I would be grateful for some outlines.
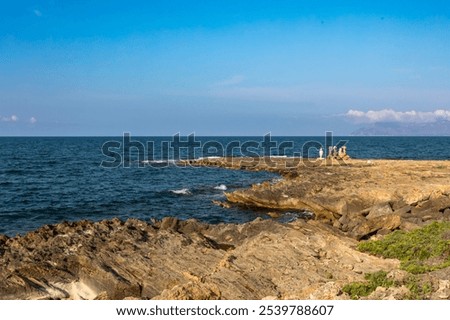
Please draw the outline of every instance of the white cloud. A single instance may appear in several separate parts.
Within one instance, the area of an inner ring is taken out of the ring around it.
[[[13,114],[14,115],[8,116],[4,116],[0,115],[0,122],[6,122],[15,123],[20,121],[18,120],[20,120],[18,116]],[[32,116],[33,117],[29,118],[28,123],[34,124],[38,121],[36,117]]]
[[[34,9],[33,12],[35,15],[35,16],[40,17],[42,16],[42,12],[40,10],[36,9]]]
[[[10,117],[6,116],[0,116],[0,121],[7,122],[16,122],[20,119],[15,115],[11,115]]]
[[[450,110],[446,110],[440,109],[434,111],[424,112],[412,110],[410,111],[397,111],[390,109],[384,109],[375,111],[371,110],[366,112],[357,110],[350,109],[345,115],[350,119],[360,122],[368,123],[385,122],[419,123],[430,123],[435,122],[441,120],[445,120],[450,121]]]

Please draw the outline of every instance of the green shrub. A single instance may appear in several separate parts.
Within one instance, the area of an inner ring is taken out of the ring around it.
[[[409,290],[409,294],[404,297],[405,299],[418,300],[428,299],[430,294],[432,291],[432,287],[431,283],[423,280],[414,275],[410,275],[400,282],[396,282],[393,280],[387,278],[387,273],[383,271],[379,271],[374,273],[369,273],[365,275],[366,282],[355,282],[345,285],[342,289],[343,292],[348,294],[352,299],[357,299],[368,296],[379,287],[383,287],[385,288],[406,286]]]
[[[343,287],[342,291],[350,295],[351,299],[357,299],[367,296],[371,293],[378,287],[380,286],[388,288],[394,285],[394,281],[388,279],[386,271],[380,271],[373,273],[369,273],[365,275],[366,282],[355,282],[348,284]]]
[[[412,300],[419,300],[428,299],[430,294],[432,291],[432,284],[429,282],[424,282],[419,280],[416,276],[412,275],[405,280],[405,286],[409,289],[410,293],[406,298]]]
[[[370,284],[358,282],[354,282],[352,283],[346,284],[342,289],[343,292],[348,294],[351,298],[352,299],[359,299],[360,297],[364,297],[369,295],[371,293],[377,288],[371,288]]]
[[[450,231],[450,222],[433,222],[432,224],[410,232],[396,231],[388,235],[381,240],[361,242],[358,246],[358,250],[387,258],[395,258],[401,260],[401,268],[409,272],[416,274],[423,273],[444,268],[450,266],[450,241],[448,238]]]

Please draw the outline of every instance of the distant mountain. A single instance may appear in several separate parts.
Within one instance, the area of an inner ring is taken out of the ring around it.
[[[358,136],[450,136],[450,121],[438,121],[440,122],[426,123],[405,123],[393,122],[375,123],[356,130],[351,133],[351,135]]]

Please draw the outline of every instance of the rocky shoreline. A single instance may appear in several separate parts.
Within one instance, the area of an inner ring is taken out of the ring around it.
[[[204,166],[219,166],[232,169],[269,170],[280,173],[283,178],[274,183],[266,182],[249,188],[225,194],[229,203],[265,209],[271,212],[291,210],[313,212],[315,219],[342,231],[347,235],[358,240],[367,239],[376,234],[384,235],[395,229],[410,230],[423,226],[431,221],[450,221],[450,161],[375,160],[354,160],[338,161],[329,159],[301,162],[293,166],[292,159],[272,159],[270,164],[264,159],[249,166],[249,160],[225,158],[226,159],[204,159],[190,164]]]
[[[166,218],[153,224],[131,219],[124,222],[117,219],[93,223],[84,221],[47,226],[21,237],[1,238],[0,297],[6,299],[120,299],[128,298],[155,299],[330,299],[338,297],[341,287],[346,283],[363,279],[363,273],[369,271],[397,269],[398,261],[377,258],[355,250],[356,241],[324,228],[320,223],[300,221],[286,224],[260,219],[241,225],[222,224],[216,225],[203,224],[193,220],[182,221],[172,218]]]
[[[364,282],[368,275],[381,271],[397,285],[392,287],[375,285],[367,299],[404,299],[410,297],[413,287],[398,259],[387,259],[361,252],[356,246],[366,239],[381,239],[394,230],[413,230],[428,225],[433,221],[450,221],[450,161],[438,161],[348,160],[344,163],[333,160],[320,160],[292,165],[292,159],[277,159],[270,163],[266,161],[254,163],[222,159],[202,159],[185,165],[218,166],[232,169],[269,170],[280,173],[284,177],[280,181],[263,183],[248,189],[227,193],[228,205],[242,205],[262,208],[269,214],[289,210],[313,212],[314,219],[280,223],[270,219],[257,219],[249,223],[208,225],[194,220],[181,221],[171,218],[149,222],[132,219],[121,221],[117,219],[94,222],[87,221],[69,222],[46,226],[22,236],[10,237],[0,236],[0,299],[351,299],[345,288],[347,284]],[[446,299],[450,297],[449,267],[416,276],[419,282],[426,281],[428,290],[419,298]]]

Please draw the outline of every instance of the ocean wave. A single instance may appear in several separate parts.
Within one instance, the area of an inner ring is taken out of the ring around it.
[[[227,190],[227,186],[223,184],[221,184],[215,187],[213,188],[217,190],[221,190],[223,191]]]
[[[140,163],[147,164],[174,164],[177,162],[174,160],[144,160]]]
[[[195,159],[192,160],[196,160],[198,161],[206,159],[209,160],[216,159],[220,159],[224,157],[214,156],[210,156],[206,157],[199,157]]]
[[[187,195],[191,194],[191,193],[188,188],[184,188],[182,189],[174,190],[170,190],[172,193],[182,195]]]

